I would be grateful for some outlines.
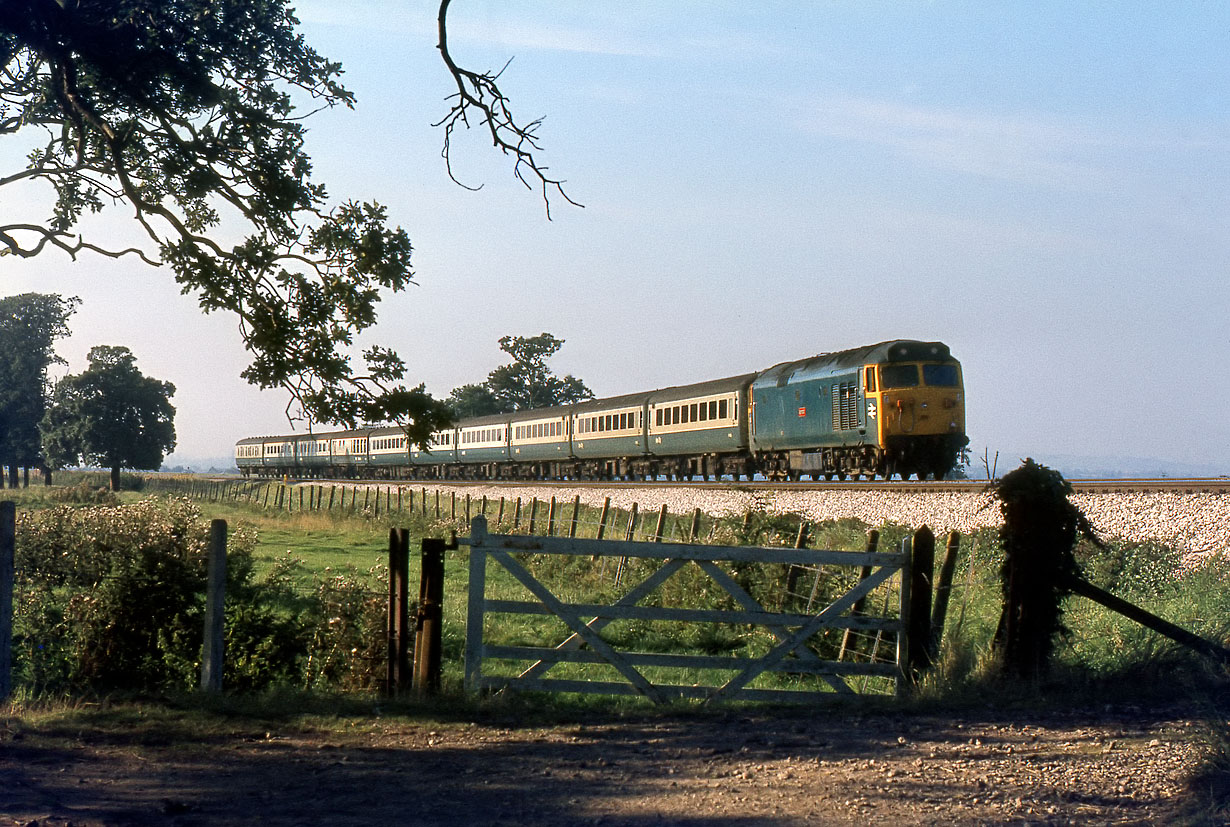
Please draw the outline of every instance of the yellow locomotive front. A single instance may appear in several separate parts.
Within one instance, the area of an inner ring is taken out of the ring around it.
[[[929,475],[939,480],[955,466],[960,452],[967,442],[961,365],[949,356],[946,347],[931,345],[931,352],[917,347],[891,348],[888,359],[863,369],[864,389],[869,418],[876,422],[878,442],[884,453],[886,475],[899,474],[904,479],[915,473],[922,479]]]

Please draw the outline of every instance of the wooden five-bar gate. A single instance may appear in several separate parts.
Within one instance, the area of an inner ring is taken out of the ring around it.
[[[590,540],[488,533],[485,517],[472,519],[470,537],[457,541],[470,547],[465,679],[468,690],[509,689],[645,696],[658,704],[685,697],[710,702],[739,700],[811,702],[856,694],[857,678],[878,678],[877,683],[900,693],[904,686],[911,585],[909,540],[896,552],[861,552]],[[621,619],[678,623],[732,624],[732,628],[761,627],[769,632],[768,644],[749,656],[632,651],[617,648],[602,631]],[[850,588],[803,613],[795,607],[770,612],[727,569],[747,563],[844,568]],[[637,568],[644,579],[620,584],[627,589],[610,604],[566,602],[524,564],[535,555],[563,555],[618,559],[620,572],[628,559],[652,561]],[[504,645],[485,640],[486,617],[499,613],[526,616],[554,615],[566,628],[552,645]],[[661,604],[661,586],[689,566],[697,566],[729,598],[717,609],[643,604],[653,594]],[[853,662],[822,658],[815,637],[831,629],[857,630],[889,641],[887,661]],[[522,586],[530,599],[507,599],[488,596],[490,564],[501,566]],[[576,675],[550,676],[551,671],[577,672],[576,664],[603,664],[605,680]],[[865,608],[876,589],[895,598],[890,606],[879,600],[880,614]],[[700,675],[712,677],[708,684],[694,681]],[[796,677],[811,678],[801,690]],[[783,674],[787,680],[765,680]]]

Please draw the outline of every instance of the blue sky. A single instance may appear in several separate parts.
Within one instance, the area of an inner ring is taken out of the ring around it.
[[[1230,393],[1227,389],[1230,234],[1230,7],[1220,3],[554,2],[454,0],[450,43],[457,59],[472,68],[497,69],[512,57],[502,83],[520,117],[542,117],[543,157],[585,209],[554,202],[551,217],[477,132],[454,142],[454,170],[476,193],[449,182],[439,153],[449,80],[434,50],[434,2],[365,4],[315,0],[298,4],[308,42],[344,65],[359,108],[315,116],[309,141],[318,174],[336,198],[378,199],[413,238],[419,286],[386,301],[374,339],[396,347],[433,394],[483,379],[501,360],[498,337],[550,331],[568,342],[552,365],[608,395],[756,370],[787,359],[899,337],[945,340],[965,366],[971,448],[1012,457],[1137,456],[1230,469]],[[79,370],[92,343],[127,344],[147,373],[176,383],[181,457],[224,455],[239,437],[285,430],[285,395],[251,390],[237,376],[246,361],[229,317],[203,318],[166,276],[133,263],[45,258],[34,263],[0,260],[0,289],[76,293],[86,301],[61,352]]]

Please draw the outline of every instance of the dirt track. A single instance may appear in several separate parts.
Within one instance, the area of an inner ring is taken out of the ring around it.
[[[29,729],[10,720],[0,731],[0,823],[47,827],[142,824],[203,825],[334,825],[365,824],[561,825],[1044,824],[1171,824],[1191,801],[1188,783],[1202,756],[1201,728],[1182,716],[1136,710],[1105,710],[1085,715],[1023,715],[1011,721],[990,714],[957,722],[937,716],[746,714],[601,719],[589,725],[523,728],[500,724],[424,724],[398,719],[356,719],[344,727],[262,730],[235,723],[215,736],[200,736],[199,728],[179,731],[173,722],[95,728],[75,717]]]

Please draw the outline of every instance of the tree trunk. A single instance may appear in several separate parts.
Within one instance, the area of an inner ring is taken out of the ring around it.
[[[111,479],[111,490],[118,493],[120,490],[120,465],[112,465],[110,477]]]
[[[30,480],[30,469],[28,465],[23,468],[23,488],[28,488]]]
[[[40,469],[43,477],[44,485],[47,486],[52,486],[52,469],[44,464]]]
[[[18,467],[16,463],[8,465],[8,475],[9,483],[8,487],[11,489],[15,489],[19,487],[19,480]]]

